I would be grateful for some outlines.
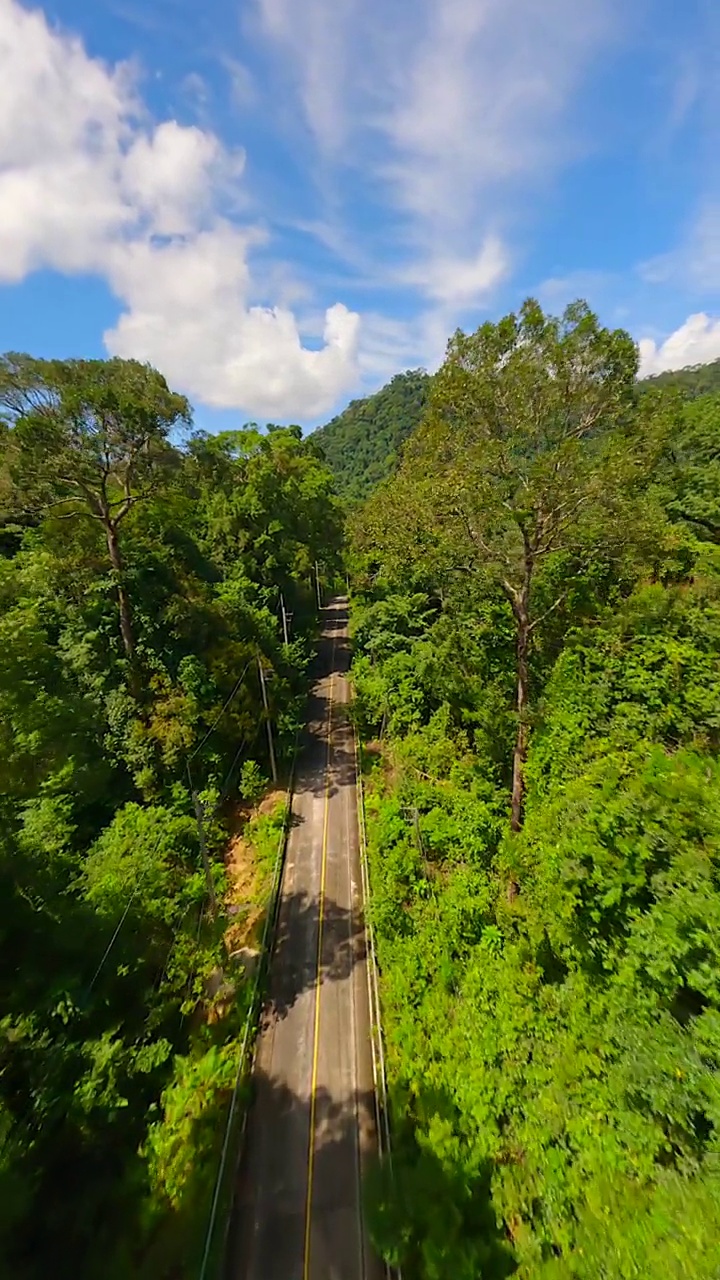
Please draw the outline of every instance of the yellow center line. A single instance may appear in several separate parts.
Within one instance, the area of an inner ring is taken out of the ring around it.
[[[335,632],[333,633],[329,695],[329,704],[326,729],[327,737],[323,832],[320,887],[318,913],[318,932],[316,966],[316,979],[310,1105],[309,1143],[308,1154],[303,1276],[303,1280],[309,1280],[311,1222],[315,1143],[316,1101],[319,1049],[319,1029],[323,925],[329,821],[331,738],[334,680]]]

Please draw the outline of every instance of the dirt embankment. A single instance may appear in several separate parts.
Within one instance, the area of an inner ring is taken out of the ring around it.
[[[273,813],[286,794],[278,789],[269,792],[255,809],[238,809],[236,827],[226,851],[225,858],[228,886],[226,896],[226,907],[230,922],[225,934],[225,944],[230,956],[246,951],[257,952],[260,944],[266,909],[270,878],[265,869],[258,864],[258,857],[252,841],[252,820]]]

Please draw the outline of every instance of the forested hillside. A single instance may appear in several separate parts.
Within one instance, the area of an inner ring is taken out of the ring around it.
[[[354,502],[367,498],[375,487],[394,473],[400,462],[402,446],[421,423],[428,400],[431,378],[424,370],[416,370],[397,375],[374,396],[352,402],[342,413],[313,434],[333,474],[338,492],[347,500]],[[644,379],[638,384],[641,391],[652,392],[658,388],[675,389],[688,399],[720,391],[720,360]]]
[[[720,359],[709,363],[688,367],[674,371],[668,371],[643,380],[642,387],[650,389],[654,387],[675,388],[681,391],[685,396],[692,397],[713,393],[720,393]]]
[[[524,1280],[712,1279],[720,1270],[720,662],[720,397],[684,399],[661,387],[638,394],[636,349],[627,334],[605,330],[582,304],[555,322],[529,302],[520,314],[454,339],[431,391],[427,419],[406,450],[401,470],[353,518],[356,712],[364,736],[372,884],[395,1140],[394,1179],[387,1170],[373,1189],[374,1238],[407,1280],[476,1280],[513,1274]]]
[[[376,394],[365,399],[353,401],[340,415],[314,433],[313,438],[320,446],[335,480],[338,492],[348,500],[361,499],[394,471],[398,463],[401,446],[420,423],[427,400],[429,377],[423,370],[414,370],[397,375]]]
[[[341,524],[329,474],[296,428],[188,435],[189,407],[152,369],[128,361],[51,363],[12,355],[0,361],[0,506],[0,1141],[0,1274],[18,1280],[196,1277],[247,999],[242,971],[228,965],[224,920],[212,910],[225,893],[224,851],[241,813],[262,792],[269,773],[258,663],[263,663],[280,761],[290,752],[304,702],[304,678],[315,626],[310,568],[319,555],[330,565],[340,546]],[[190,784],[203,811],[211,884],[204,873]],[[294,619],[289,646],[283,645],[278,613],[280,592]]]

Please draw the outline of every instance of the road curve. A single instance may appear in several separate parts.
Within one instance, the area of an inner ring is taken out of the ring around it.
[[[254,1091],[236,1183],[225,1270],[226,1280],[380,1280],[382,1269],[371,1251],[362,1217],[361,1180],[364,1164],[375,1145],[374,1106],[365,935],[362,912],[354,742],[347,716],[349,654],[346,601],[337,599],[324,610],[323,632],[306,733],[300,750],[275,944],[254,1069]]]

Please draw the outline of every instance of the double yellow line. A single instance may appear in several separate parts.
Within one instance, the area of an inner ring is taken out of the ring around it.
[[[310,1263],[311,1224],[315,1145],[316,1101],[319,1050],[319,1032],[322,954],[329,820],[331,740],[334,682],[335,635],[333,634],[328,712],[326,726],[327,745],[326,752],[324,809],[320,887],[318,910],[318,931],[316,965],[316,979],[310,1105],[309,1140],[307,1173],[307,1190],[305,1224],[303,1280],[309,1280]]]

